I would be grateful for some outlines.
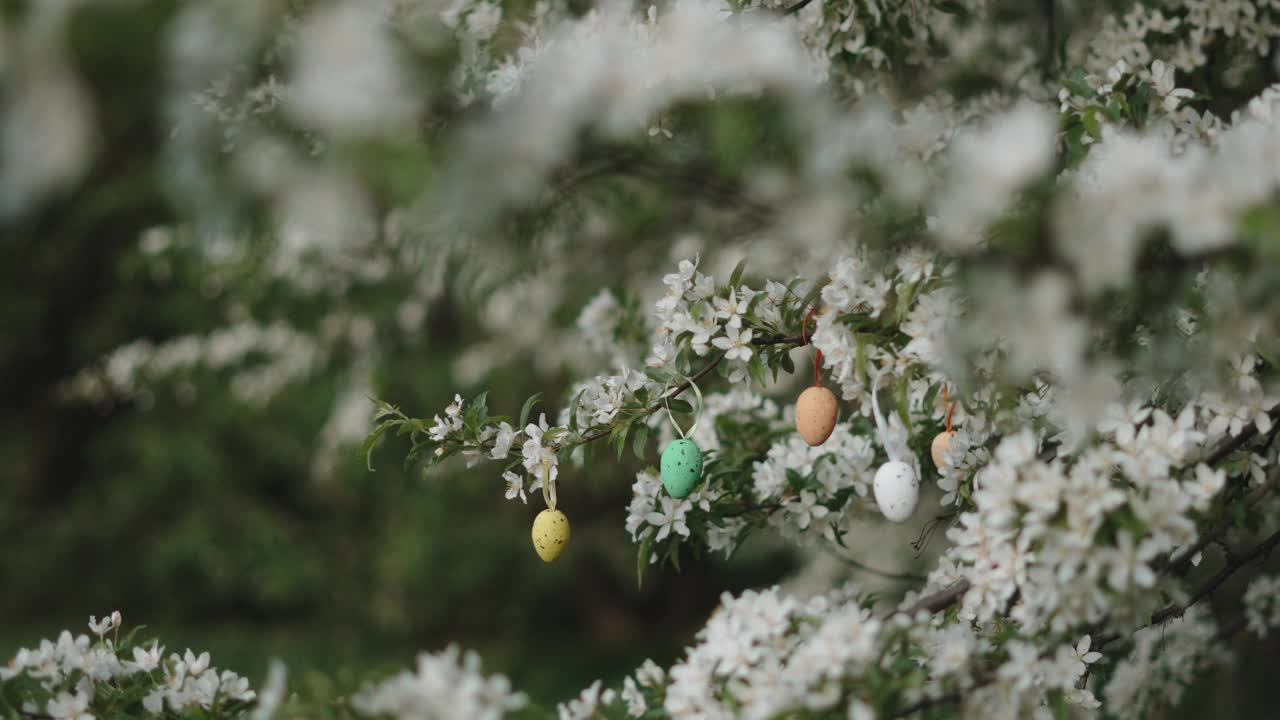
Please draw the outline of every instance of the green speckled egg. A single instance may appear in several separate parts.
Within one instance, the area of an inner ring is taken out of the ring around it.
[[[684,498],[692,492],[700,477],[702,466],[702,454],[696,443],[687,438],[674,441],[664,449],[661,459],[661,474],[664,487],[671,496],[677,498]]]

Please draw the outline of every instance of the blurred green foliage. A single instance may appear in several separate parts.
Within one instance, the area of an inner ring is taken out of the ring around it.
[[[670,662],[705,619],[722,592],[773,582],[792,564],[789,554],[760,544],[746,547],[731,563],[706,559],[685,563],[683,574],[650,573],[642,590],[635,585],[634,551],[622,526],[637,460],[602,461],[562,479],[562,505],[573,513],[574,542],[560,562],[544,566],[529,546],[529,525],[540,504],[503,501],[501,478],[457,467],[425,479],[397,464],[405,449],[390,441],[375,454],[376,473],[368,472],[355,446],[344,450],[332,480],[316,481],[309,470],[339,385],[335,362],[255,408],[229,394],[226,375],[202,370],[181,377],[194,403],[181,402],[168,384],[157,388],[146,401],[95,407],[61,398],[60,384],[112,350],[141,337],[156,342],[225,324],[224,310],[206,296],[207,269],[198,257],[177,253],[162,279],[137,248],[140,233],[182,215],[165,173],[163,29],[177,3],[93,7],[78,14],[69,43],[98,113],[99,149],[84,181],[57,200],[0,227],[6,261],[0,271],[0,546],[0,655],[66,628],[83,629],[86,616],[120,608],[128,625],[145,624],[172,649],[208,648],[219,666],[234,668],[260,683],[269,657],[285,659],[297,684],[353,686],[368,670],[405,666],[416,651],[455,642],[478,651],[542,705],[565,699],[596,678],[616,679],[647,657]],[[433,308],[421,343],[393,346],[380,357],[379,390],[417,413],[436,413],[458,392],[473,394],[476,388],[456,387],[449,372],[460,348],[477,339],[463,300],[473,291],[463,275]],[[516,415],[522,399],[536,392],[559,399],[570,378],[539,381],[514,357],[484,381],[496,411]],[[381,172],[387,199],[403,198],[419,183],[426,157],[407,157],[392,148],[350,148],[375,175]],[[357,299],[372,311],[391,312],[403,288],[391,283]],[[281,305],[277,287],[238,288],[251,312]],[[313,329],[326,310],[315,303],[288,304],[289,321]],[[739,118],[717,118],[711,131],[736,138],[748,129]],[[729,147],[719,162],[734,163],[737,151]],[[598,288],[582,283],[582,301]],[[638,217],[635,234],[653,220]]]

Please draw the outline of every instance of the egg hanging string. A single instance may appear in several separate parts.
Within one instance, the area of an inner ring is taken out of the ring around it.
[[[910,518],[919,502],[919,483],[915,468],[915,458],[909,464],[899,453],[900,448],[910,452],[909,446],[898,447],[890,443],[888,429],[878,402],[878,387],[882,370],[877,368],[872,383],[872,406],[876,424],[877,435],[889,458],[876,472],[872,484],[873,494],[885,518],[892,522],[903,522]]]
[[[542,463],[542,491],[545,505],[548,510],[557,510],[557,497],[556,486],[554,477],[550,472],[548,464]]]
[[[802,346],[810,344],[810,339],[807,333],[807,329],[810,319],[813,319],[818,310],[818,305],[815,304],[808,312],[802,322],[801,331]],[[822,355],[821,350],[815,348],[815,353],[813,357],[813,364],[814,384],[818,387],[822,387],[821,367]],[[815,330],[816,328],[816,319],[815,321]]]
[[[663,404],[672,425],[681,438],[684,439],[695,433],[702,414],[703,406],[703,399],[699,387],[692,379],[685,377],[686,384],[693,390],[696,400],[696,404],[694,412],[694,421],[687,432],[681,429],[674,417],[669,405],[669,400],[677,393],[671,393],[663,397]]]
[[[950,435],[953,431],[953,416],[956,405],[956,401],[950,401],[948,395],[948,385],[943,385],[943,399],[948,408],[946,416],[946,434]]]
[[[901,460],[898,456],[893,446],[888,441],[888,434],[887,425],[881,412],[877,395],[878,384],[882,373],[881,369],[877,368],[872,379],[872,406],[878,437],[890,460],[896,462]]]

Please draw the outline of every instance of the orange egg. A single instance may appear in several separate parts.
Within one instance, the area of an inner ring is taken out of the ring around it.
[[[838,407],[835,395],[830,390],[814,385],[802,392],[797,401],[795,417],[797,430],[808,445],[815,446],[823,444],[830,436],[837,422],[838,416]]]
[[[941,468],[945,458],[945,454],[950,447],[951,440],[955,433],[944,431],[935,436],[931,444],[931,455],[936,467]]]

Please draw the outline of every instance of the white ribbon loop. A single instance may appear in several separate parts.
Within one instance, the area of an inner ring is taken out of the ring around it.
[[[878,438],[881,444],[891,461],[900,461],[900,459],[892,446],[888,441],[888,435],[887,424],[881,412],[878,401],[877,392],[878,386],[882,371],[880,368],[877,368],[872,379],[872,401],[873,413],[876,425]]]
[[[545,506],[550,510],[555,510],[557,505],[557,496],[555,482],[551,475],[547,464],[543,462],[542,471],[542,490]]]
[[[703,406],[703,399],[699,387],[692,379],[686,378],[686,381],[694,392],[696,400],[694,412],[694,421],[687,432],[681,429],[674,417],[669,405],[672,394],[664,395],[663,399],[663,403],[668,415],[669,419],[679,436],[683,439],[695,433],[702,414]]]

